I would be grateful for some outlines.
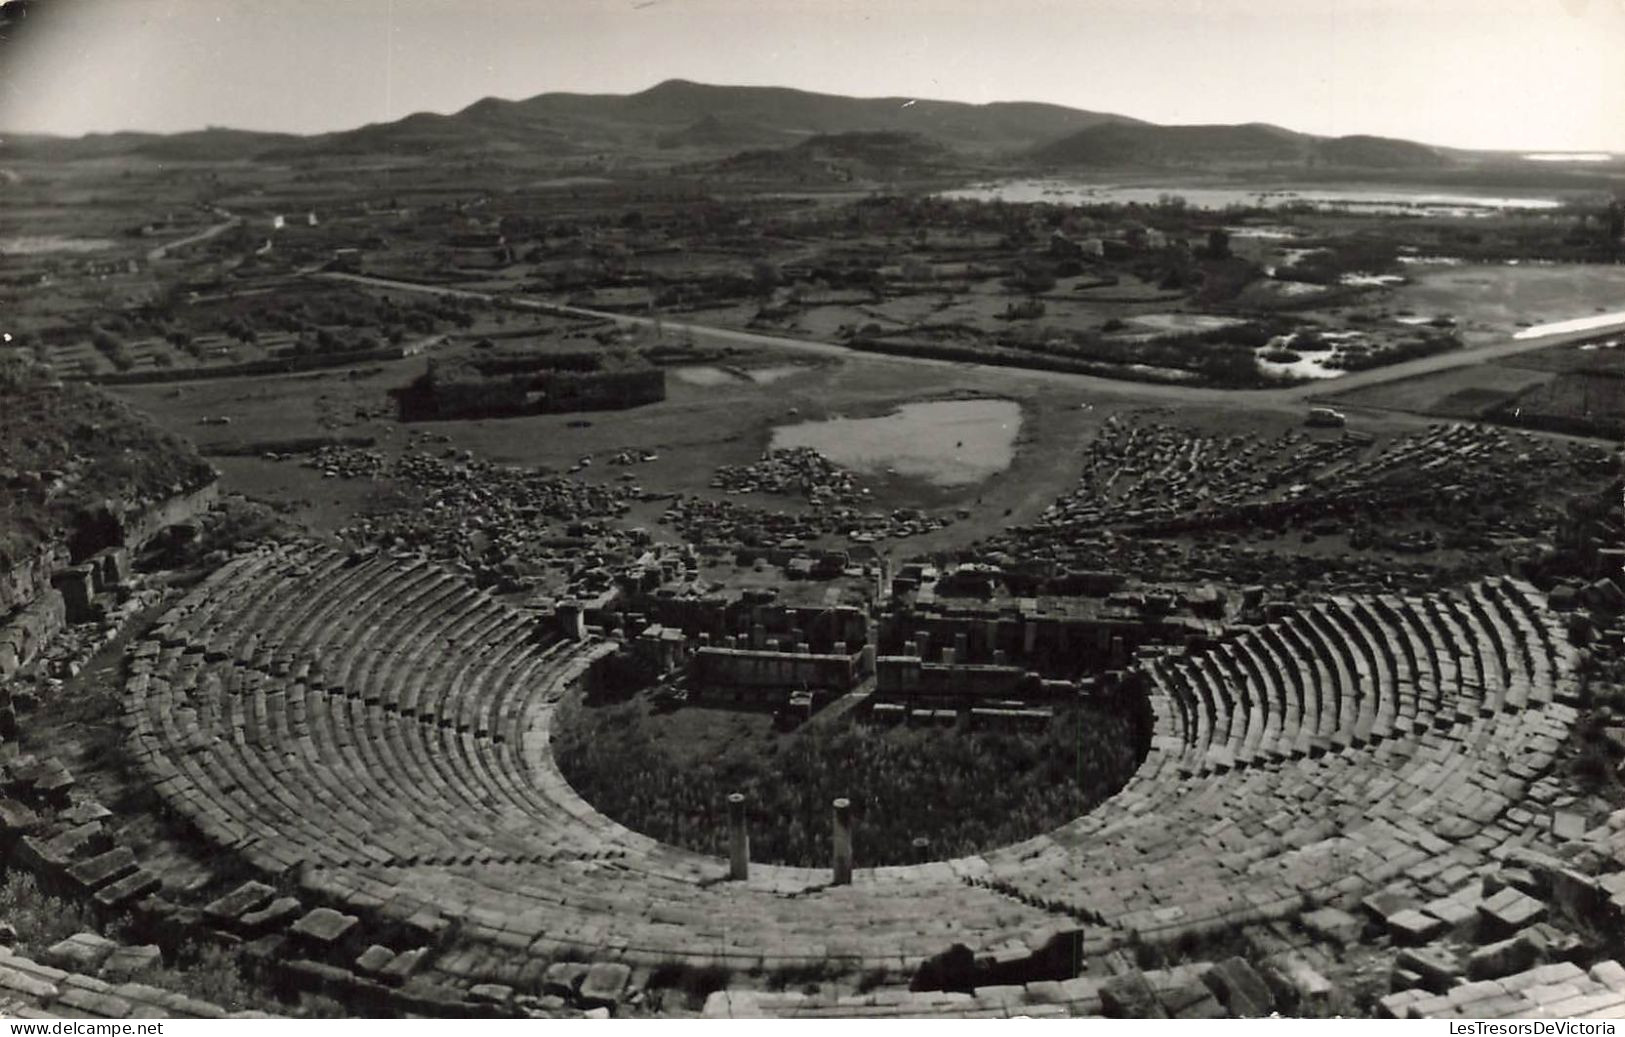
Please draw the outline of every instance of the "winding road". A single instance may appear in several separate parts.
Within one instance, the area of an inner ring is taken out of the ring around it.
[[[223,218],[223,222],[211,226],[189,236],[150,249],[146,254],[146,260],[151,263],[165,258],[173,251],[206,241],[242,224],[243,218],[224,209],[215,208],[211,210],[215,215]]]

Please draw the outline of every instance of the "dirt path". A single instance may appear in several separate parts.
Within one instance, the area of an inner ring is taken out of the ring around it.
[[[240,225],[243,221],[242,217],[232,214],[225,210],[215,209],[215,214],[225,218],[223,222],[211,226],[199,232],[173,242],[158,246],[148,251],[145,258],[150,262],[157,261],[166,257],[170,252],[209,240],[227,231]]]

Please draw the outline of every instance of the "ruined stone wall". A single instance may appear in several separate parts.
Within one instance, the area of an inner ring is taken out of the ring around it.
[[[167,499],[149,507],[133,509],[121,517],[122,546],[137,550],[164,528],[185,522],[206,512],[219,501],[219,485],[217,480],[212,480],[199,488]]]
[[[789,639],[798,643],[804,641],[821,648],[830,648],[839,643],[855,649],[868,642],[868,618],[862,610],[851,606],[828,608],[762,604],[756,605],[720,598],[665,599],[649,596],[640,605],[655,622],[680,629],[689,636],[708,635],[714,640],[729,636],[741,637],[750,648],[768,649],[767,638]]]
[[[958,616],[902,612],[881,616],[877,643],[882,654],[939,659],[941,648],[955,649],[955,661],[994,664],[1019,661],[1029,668],[1068,677],[1121,664],[1124,656],[1142,643],[1166,641],[1184,642],[1194,624],[1184,617],[1097,618],[1015,613]]]
[[[0,629],[0,682],[8,679],[22,666],[28,663],[66,624],[66,611],[63,596],[56,590],[47,588],[36,595],[30,603],[10,617]]]
[[[829,688],[845,691],[857,682],[861,653],[845,655],[762,651],[708,647],[699,649],[694,655],[692,677],[703,684],[714,687]]]
[[[41,545],[35,554],[0,574],[0,618],[24,607],[50,587],[53,576],[71,562],[71,556],[65,544]]]
[[[883,656],[876,659],[876,691],[883,696],[921,696],[959,698],[1005,698],[1028,697],[1041,683],[1031,678],[1023,667],[1003,665],[963,665],[925,662],[916,656]]]
[[[72,554],[65,544],[43,545],[36,555],[0,575],[0,680],[10,677],[67,623],[69,609],[61,592],[53,588],[53,582],[74,569]],[[207,511],[218,499],[218,482],[212,480],[203,486],[146,507],[131,505],[118,519],[117,546],[137,549],[164,528],[190,519]],[[94,590],[103,590],[98,579]]]

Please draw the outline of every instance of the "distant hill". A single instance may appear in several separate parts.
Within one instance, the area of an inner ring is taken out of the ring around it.
[[[1201,125],[1105,124],[1091,127],[1033,150],[1030,159],[1042,166],[1057,168],[1096,167],[1218,167],[1296,165],[1332,165],[1367,168],[1408,168],[1438,167],[1448,164],[1448,159],[1435,149],[1414,142],[1370,136],[1318,137],[1259,122],[1239,125]]]
[[[921,134],[890,131],[869,131],[817,135],[788,148],[748,150],[708,166],[717,173],[809,182],[886,181],[922,177],[956,168],[956,155],[940,143]]]
[[[1450,164],[1450,159],[1439,150],[1411,141],[1367,135],[1352,135],[1320,140],[1315,145],[1317,156],[1326,164],[1375,168],[1399,169],[1404,168],[1437,168]]]
[[[512,156],[546,158],[591,155],[640,156],[651,162],[669,161],[674,149],[688,162],[764,150],[782,150],[825,137],[819,147],[840,149],[832,139],[852,134],[905,134],[915,154],[879,155],[880,138],[850,142],[871,154],[843,156],[793,152],[772,159],[759,155],[740,162],[762,165],[849,161],[872,170],[946,164],[955,154],[979,162],[995,159],[1044,168],[1313,165],[1415,170],[1449,163],[1444,153],[1417,143],[1370,136],[1321,138],[1264,124],[1159,126],[1123,116],[1042,103],[1006,102],[980,104],[899,97],[858,98],[779,87],[711,85],[673,79],[629,96],[547,92],[525,100],[483,99],[453,114],[417,113],[392,121],[306,137],[214,128],[166,136],[140,133],[93,135],[75,139],[20,135],[0,138],[0,157],[63,161],[135,154],[161,161],[244,160],[298,161],[371,155],[430,158]],[[927,140],[947,150],[929,156],[920,148]]]
[[[232,161],[257,157],[276,148],[295,144],[305,139],[295,135],[216,128],[167,135],[129,132],[91,134],[76,138],[24,134],[0,136],[0,158],[25,159],[40,161],[75,161],[123,156],[139,156],[161,161]]]
[[[1125,117],[1042,104],[1000,103],[983,105],[904,98],[855,98],[776,87],[721,86],[671,80],[632,95],[542,94],[520,102],[488,98],[446,117],[419,113],[398,121],[310,138],[289,152],[312,155],[383,151],[418,154],[502,150],[518,147],[544,148],[559,153],[698,146],[723,151],[774,144],[811,135],[863,131],[894,131],[926,134],[969,151],[993,152],[1029,148],[1040,141],[1104,122],[1133,122]]]
[[[786,131],[743,119],[723,119],[711,113],[682,128],[656,137],[660,148],[741,148],[766,146],[783,142],[792,135]]]

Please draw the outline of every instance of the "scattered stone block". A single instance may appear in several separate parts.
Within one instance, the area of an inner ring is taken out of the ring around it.
[[[74,803],[59,815],[67,823],[77,825],[95,822],[104,821],[113,816],[110,810],[95,800],[84,799]]]
[[[1551,832],[1553,837],[1561,841],[1577,840],[1584,837],[1586,830],[1585,817],[1570,811],[1557,811],[1552,815]]]
[[[323,946],[331,946],[338,943],[360,923],[356,916],[343,914],[330,908],[318,907],[310,911],[293,924],[290,931],[297,936]]]
[[[74,882],[86,889],[95,889],[128,875],[138,868],[133,854],[128,848],[120,846],[81,862],[69,868],[67,873]]]
[[[1130,972],[1112,977],[1100,987],[1100,991],[1103,1013],[1107,1018],[1167,1018],[1166,1014],[1145,976],[1138,972]]]
[[[1483,879],[1484,894],[1487,898],[1510,886],[1532,896],[1540,897],[1545,891],[1532,871],[1524,867],[1505,867]]]
[[[138,946],[119,946],[107,957],[102,966],[101,974],[109,980],[122,981],[144,974],[162,965],[162,950],[156,945],[140,945]]]
[[[1158,989],[1158,998],[1168,1016],[1175,1019],[1220,1018],[1227,1017],[1224,1008],[1200,979],[1192,978],[1184,982]]]
[[[1433,915],[1413,908],[1400,911],[1388,917],[1386,921],[1388,931],[1397,946],[1414,946],[1427,943],[1442,933],[1447,927],[1447,922]]]
[[[1496,979],[1526,970],[1534,965],[1538,957],[1538,948],[1526,934],[1518,934],[1510,938],[1486,945],[1475,950],[1468,957],[1466,975],[1473,980],[1483,980]]]
[[[1332,907],[1324,907],[1304,914],[1300,918],[1301,924],[1309,933],[1318,939],[1341,946],[1357,942],[1363,929],[1363,924],[1351,914]]]
[[[45,842],[40,851],[49,859],[64,860],[83,858],[105,852],[112,847],[111,840],[100,822],[91,822],[68,828]]]
[[[7,993],[18,994],[31,999],[44,1002],[52,1001],[60,995],[59,987],[54,983],[11,967],[0,965],[0,997],[4,997]]]
[[[1593,965],[1588,972],[1589,977],[1593,980],[1606,986],[1611,990],[1618,991],[1625,991],[1625,967],[1615,960],[1607,960]]]
[[[39,823],[38,815],[28,806],[11,798],[0,797],[0,831],[8,835],[19,835],[33,830]]]
[[[76,988],[68,988],[63,990],[53,1005],[53,1011],[59,1012],[65,1007],[92,1017],[115,1019],[128,1017],[134,1008],[129,1001],[111,994],[97,992]]]
[[[1385,925],[1389,917],[1399,912],[1416,906],[1413,899],[1405,894],[1390,890],[1383,890],[1365,897],[1361,902],[1361,907],[1375,920]]]
[[[1546,912],[1546,904],[1509,886],[1488,898],[1480,905],[1479,910],[1490,935],[1502,936],[1510,934],[1544,919]]]
[[[377,975],[395,958],[396,952],[385,946],[375,944],[370,946],[356,958],[353,966],[355,971],[368,975]]]
[[[590,967],[584,963],[566,962],[553,962],[547,969],[543,977],[542,993],[567,998],[574,997],[577,989],[588,973]]]
[[[159,890],[162,885],[161,878],[143,868],[138,868],[125,876],[104,886],[94,894],[94,900],[104,908],[119,909],[135,902]]]
[[[1404,989],[1387,995],[1379,999],[1377,1014],[1380,1018],[1402,1019],[1407,1017],[1408,1010],[1411,1005],[1428,997],[1425,992],[1415,989]]]
[[[119,945],[115,942],[90,932],[81,932],[72,935],[46,949],[41,956],[41,960],[50,965],[72,972],[94,974]]]
[[[1471,929],[1477,921],[1478,915],[1477,908],[1479,900],[1475,898],[1470,901],[1456,897],[1451,897],[1430,901],[1422,910],[1428,914],[1443,921],[1451,930],[1462,931]]]
[[[237,927],[246,935],[255,935],[269,932],[287,924],[302,911],[302,903],[295,897],[279,897],[260,909],[246,912],[237,918]]]
[[[1455,953],[1441,944],[1432,944],[1418,948],[1408,948],[1400,952],[1396,962],[1398,968],[1409,970],[1417,975],[1426,989],[1437,994],[1444,994],[1461,979],[1461,965]]]
[[[1274,998],[1265,982],[1244,958],[1232,957],[1218,963],[1204,975],[1203,979],[1214,992],[1233,1018],[1261,1018],[1269,1015],[1274,1007]]]
[[[1548,923],[1542,922],[1529,927],[1518,934],[1533,943],[1539,957],[1552,961],[1573,960],[1585,954],[1587,949],[1584,941],[1573,933],[1558,928]]]
[[[398,984],[404,982],[413,975],[426,953],[426,949],[418,948],[402,952],[394,957],[381,971],[380,977],[384,982]]]
[[[581,982],[577,992],[578,1001],[586,1006],[613,1006],[621,1000],[630,977],[630,968],[624,963],[597,963],[590,967]]]
[[[477,1002],[506,1006],[512,1003],[514,996],[513,988],[504,984],[491,983],[475,984],[469,991],[470,999]]]
[[[246,913],[262,907],[271,900],[276,890],[255,880],[244,883],[232,891],[208,903],[203,909],[204,916],[218,923],[230,923]]]
[[[1417,990],[1423,988],[1423,977],[1413,970],[1395,965],[1391,972],[1389,986],[1391,991],[1395,992]]]

